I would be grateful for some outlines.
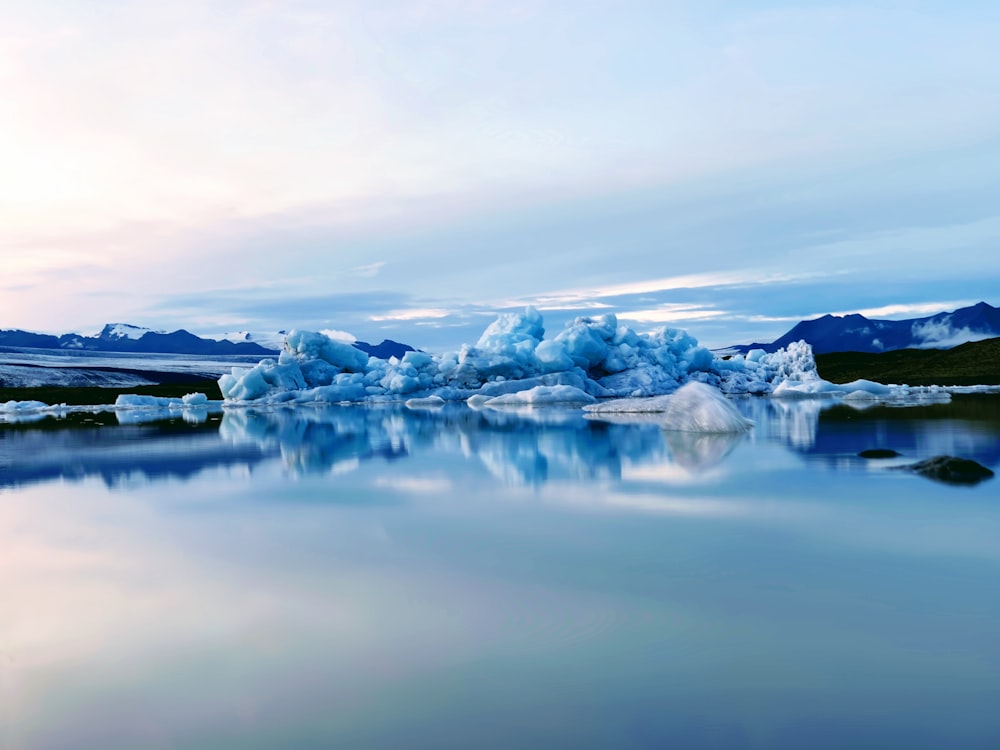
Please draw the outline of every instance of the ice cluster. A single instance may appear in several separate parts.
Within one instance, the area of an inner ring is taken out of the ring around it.
[[[439,356],[419,351],[408,352],[400,359],[370,358],[346,344],[317,333],[291,331],[280,357],[265,359],[253,368],[235,368],[218,381],[226,402],[289,403],[382,401],[424,399],[435,396],[444,401],[469,400],[476,406],[489,399],[494,406],[510,403],[586,403],[598,398],[646,397],[671,393],[691,379],[716,386],[728,393],[770,393],[781,380],[818,380],[811,350],[804,341],[769,355],[758,349],[746,355],[720,360],[685,332],[665,327],[643,334],[619,323],[614,314],[576,318],[554,337],[545,340],[542,315],[530,306],[520,313],[502,313],[484,332],[476,343]]]

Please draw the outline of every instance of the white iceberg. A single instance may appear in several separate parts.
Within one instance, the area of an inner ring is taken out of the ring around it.
[[[693,377],[717,383],[725,377],[711,353],[685,332],[666,328],[642,334],[618,323],[616,316],[578,317],[552,339],[545,339],[542,315],[530,306],[520,313],[502,313],[484,332],[476,343],[439,356],[415,350],[398,359],[369,358],[346,344],[319,333],[291,331],[279,357],[265,359],[253,367],[235,368],[218,380],[226,402],[303,403],[317,401],[387,401],[438,396],[446,401],[466,400],[475,395],[494,397],[539,388],[575,387],[590,397],[647,396],[670,392]],[[540,391],[536,398],[551,399],[555,391]],[[733,363],[726,372],[739,368]]]
[[[565,401],[563,388],[574,388],[593,398],[646,398],[671,394],[689,381],[718,387],[725,394],[757,394],[788,398],[837,398],[899,400],[941,390],[888,386],[863,380],[841,386],[819,378],[811,346],[802,340],[770,354],[756,348],[745,355],[715,357],[687,333],[665,327],[643,334],[619,324],[614,314],[576,318],[553,337],[546,339],[541,314],[530,306],[520,313],[504,313],[489,325],[476,343],[438,356],[417,350],[386,360],[368,356],[344,342],[316,332],[290,331],[280,357],[263,359],[254,367],[236,367],[218,380],[226,403],[325,403],[403,401],[436,397],[446,401],[466,401],[475,408],[494,398],[543,388],[534,395],[508,398],[507,402],[533,403]]]
[[[509,393],[491,398],[485,402],[487,406],[520,405],[534,405],[560,403],[591,404],[597,401],[595,397],[576,387],[567,385],[556,385],[552,386],[540,385],[526,390]]]
[[[702,383],[693,381],[686,384],[671,395],[641,399],[622,399],[584,407],[585,411],[593,415],[632,413],[657,413],[663,415],[659,422],[664,429],[688,432],[721,433],[744,432],[753,426],[753,421],[745,418],[733,404],[717,389]]]

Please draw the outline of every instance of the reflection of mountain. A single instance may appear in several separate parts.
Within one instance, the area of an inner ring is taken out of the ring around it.
[[[1000,399],[988,396],[957,395],[951,402],[907,407],[872,405],[862,409],[828,400],[785,401],[778,399],[750,399],[743,403],[751,418],[756,411],[760,437],[785,444],[800,453],[832,465],[843,465],[844,459],[854,458],[859,451],[874,448],[893,449],[908,458],[921,459],[944,454],[973,459],[988,466],[1000,464]]]
[[[256,465],[274,453],[255,445],[235,446],[218,438],[217,422],[195,427],[178,420],[140,426],[79,427],[72,429],[52,429],[51,419],[37,429],[0,429],[0,487],[11,487],[56,479],[77,480],[98,477],[111,487],[135,475],[154,480],[173,478],[187,479],[208,468],[231,465]]]

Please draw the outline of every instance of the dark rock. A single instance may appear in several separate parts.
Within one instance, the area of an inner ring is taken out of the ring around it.
[[[891,449],[867,449],[858,453],[859,457],[867,459],[886,459],[900,456],[900,453]]]
[[[941,455],[907,466],[903,468],[933,480],[951,484],[972,485],[993,477],[993,471],[973,460]]]

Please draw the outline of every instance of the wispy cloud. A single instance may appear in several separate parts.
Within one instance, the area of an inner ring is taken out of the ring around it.
[[[994,332],[973,331],[968,328],[956,328],[947,322],[929,321],[923,324],[914,324],[912,332],[915,339],[914,348],[932,349],[930,348],[941,349],[950,348],[966,342],[978,341],[996,337]]]
[[[871,318],[906,318],[924,315],[931,315],[946,311],[950,311],[975,304],[978,300],[953,300],[947,301],[908,303],[898,303],[876,307],[836,312],[830,314],[839,315],[858,314]]]
[[[625,320],[646,323],[672,323],[686,321],[699,321],[722,317],[728,314],[726,311],[691,305],[675,304],[664,304],[654,308],[639,310],[626,310],[618,313],[618,317]]]
[[[357,276],[369,278],[372,278],[378,275],[381,270],[386,264],[384,261],[379,261],[372,263],[359,266],[352,269],[352,273]]]
[[[582,305],[596,299],[650,294],[676,290],[712,288],[757,286],[798,281],[814,278],[820,274],[809,272],[764,272],[754,269],[690,274],[583,288],[570,289],[543,294],[534,298],[536,306],[559,305],[565,310],[574,303]]]
[[[407,309],[400,309],[390,310],[382,314],[368,316],[370,320],[378,322],[387,321],[416,321],[420,320],[445,318],[454,314],[454,311],[442,308],[411,308]]]

